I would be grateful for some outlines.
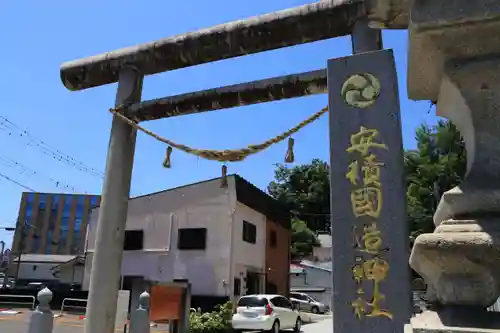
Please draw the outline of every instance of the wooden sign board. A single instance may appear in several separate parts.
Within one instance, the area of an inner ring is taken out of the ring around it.
[[[168,286],[162,285],[154,285],[151,287],[150,310],[150,320],[154,322],[158,322],[170,320],[179,320],[180,316],[181,306],[183,291],[182,287],[169,285]]]

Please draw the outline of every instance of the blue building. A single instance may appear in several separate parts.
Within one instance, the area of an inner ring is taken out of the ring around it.
[[[96,195],[47,193],[29,192],[24,192],[22,196],[12,249],[13,253],[36,254],[79,254],[83,253],[90,210],[100,205],[101,197]]]

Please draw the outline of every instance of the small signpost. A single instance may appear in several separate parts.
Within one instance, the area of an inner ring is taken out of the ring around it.
[[[333,300],[334,332],[366,333],[383,332],[402,332],[411,315],[408,259],[409,253],[406,213],[403,154],[397,78],[392,49],[360,54],[328,61],[328,77],[331,160],[331,215],[333,274]]]

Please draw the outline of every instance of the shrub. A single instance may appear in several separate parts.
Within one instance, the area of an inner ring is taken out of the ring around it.
[[[215,310],[211,312],[203,313],[199,310],[191,312],[189,320],[189,333],[221,333],[231,331],[232,305],[231,301],[224,304],[216,306]]]

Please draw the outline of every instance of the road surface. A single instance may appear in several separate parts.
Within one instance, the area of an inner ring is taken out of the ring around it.
[[[315,323],[306,324],[302,326],[302,332],[305,333],[332,333],[333,331],[333,324],[332,319],[330,316],[329,318],[322,320],[319,321]]]
[[[30,315],[30,311],[16,315],[0,315],[0,332],[11,333],[27,333]],[[65,315],[58,318],[54,318],[54,328],[52,333],[84,333],[84,321],[79,318],[81,317],[74,315]],[[303,333],[332,333],[332,320],[331,316],[317,315],[308,316],[308,319],[319,321],[315,323],[304,323],[302,330]],[[168,327],[152,327],[150,333],[164,333],[168,332]],[[117,329],[115,333],[123,333],[123,329]]]
[[[29,323],[30,313],[27,312],[16,315],[0,315],[0,332],[11,333],[27,333]],[[52,333],[84,333],[84,321],[79,318],[79,316],[64,315],[64,316],[58,318],[54,318],[54,328]],[[151,327],[151,333],[164,333],[168,332],[167,327],[159,327],[155,328]],[[123,332],[123,329],[117,329],[116,332],[119,333]]]

